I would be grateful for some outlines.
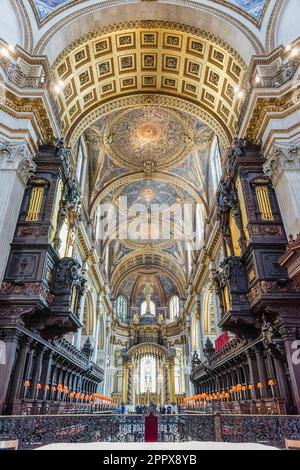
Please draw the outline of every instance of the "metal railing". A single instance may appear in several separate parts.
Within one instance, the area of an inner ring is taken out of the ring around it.
[[[54,443],[109,442],[144,442],[144,416],[138,415],[121,416],[117,415],[67,415],[57,416],[0,417],[0,440],[19,440],[20,449],[32,449]],[[212,414],[202,415],[193,414],[168,415],[159,417],[159,434],[161,442],[206,441],[222,441],[232,443],[241,443],[254,442],[269,445],[280,448],[284,448],[284,439],[299,439],[300,433],[300,416],[261,416]]]

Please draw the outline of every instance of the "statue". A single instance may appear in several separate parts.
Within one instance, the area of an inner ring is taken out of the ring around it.
[[[209,337],[207,337],[207,338],[204,349],[204,354],[206,358],[209,358],[213,353],[214,355],[215,350],[211,341]]]
[[[246,145],[246,141],[242,139],[236,138],[233,141],[232,148],[227,163],[227,175],[232,178],[233,173],[233,169],[235,160],[239,158],[244,157],[246,153],[245,150]]]
[[[93,354],[93,350],[94,350],[93,346],[89,337],[88,337],[86,341],[83,346],[82,351],[83,354],[90,360],[91,360]]]
[[[192,359],[192,369],[196,368],[197,366],[201,364],[201,362],[197,352],[195,351],[194,351]]]
[[[66,196],[67,206],[74,209],[79,209],[81,205],[82,199],[82,195],[80,190],[75,181],[76,180],[69,179],[67,184],[66,191]]]
[[[144,287],[143,292],[145,296],[145,300],[147,305],[146,310],[146,315],[152,315],[151,312],[150,305],[151,301],[151,297],[153,293],[153,289],[154,290],[152,285],[150,282],[146,282]]]
[[[233,206],[233,193],[230,180],[222,179],[220,183],[219,184],[218,189],[216,194],[217,208],[219,214],[224,213],[230,210]]]
[[[233,142],[232,151],[233,154],[235,158],[239,158],[244,156],[245,155],[245,151],[246,143],[244,139],[234,138]]]
[[[262,334],[263,343],[266,348],[271,344],[272,344],[275,333],[273,325],[269,322],[267,320],[264,314],[263,316],[263,320],[261,328]]]
[[[133,316],[133,324],[135,325],[139,324],[139,316],[136,312]]]
[[[157,323],[160,325],[162,324],[164,320],[164,317],[161,311],[158,315],[157,319]]]
[[[150,304],[151,298],[153,292],[153,288],[151,283],[149,282],[148,281],[145,285],[143,292],[145,296],[145,301],[146,299],[147,304]]]

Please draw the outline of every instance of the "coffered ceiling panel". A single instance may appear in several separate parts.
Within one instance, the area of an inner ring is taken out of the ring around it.
[[[223,128],[230,140],[235,131],[242,98],[236,93],[236,89],[242,86],[245,77],[246,67],[240,56],[228,45],[211,34],[183,25],[176,25],[162,22],[142,21],[108,27],[102,33],[91,33],[72,44],[59,56],[53,67],[55,82],[60,84],[60,92],[57,97],[64,132],[68,137],[78,122],[91,111],[113,98],[140,93],[151,93],[177,96],[201,106],[201,108],[214,117]]]

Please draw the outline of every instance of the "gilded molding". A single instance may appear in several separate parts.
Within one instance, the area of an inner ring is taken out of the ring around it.
[[[54,140],[53,130],[48,117],[48,113],[44,106],[42,98],[31,98],[19,97],[7,89],[4,98],[0,104],[0,109],[17,119],[22,119],[26,118],[30,120],[37,136],[41,136],[44,142],[52,143]]]
[[[24,5],[23,0],[13,0],[12,2],[18,13],[19,19],[22,25],[23,33],[23,42],[22,47],[31,54],[33,51],[33,32],[28,13],[25,6]]]
[[[271,52],[275,49],[276,45],[276,36],[277,34],[280,21],[285,8],[287,7],[288,1],[289,0],[277,0],[271,15],[270,18],[267,29],[266,36],[265,48],[267,53]]]
[[[82,133],[92,124],[100,118],[115,111],[118,111],[136,106],[143,106],[153,104],[163,107],[169,107],[176,110],[183,111],[198,117],[214,131],[218,135],[220,140],[225,148],[229,147],[233,137],[225,127],[225,124],[200,106],[185,99],[179,97],[166,95],[160,93],[152,95],[148,93],[146,94],[135,94],[113,99],[106,102],[94,109],[87,112],[85,116],[81,116],[73,125],[70,129],[67,136],[67,140],[72,148]]]

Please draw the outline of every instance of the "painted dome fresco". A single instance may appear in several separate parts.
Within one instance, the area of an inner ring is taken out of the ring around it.
[[[104,132],[104,141],[108,153],[115,162],[123,166],[138,170],[147,171],[147,166],[151,167],[151,170],[162,169],[173,166],[185,159],[194,141],[194,130],[190,123],[182,114],[168,108],[149,107],[138,108],[127,110],[117,115],[114,120],[110,121]]]

